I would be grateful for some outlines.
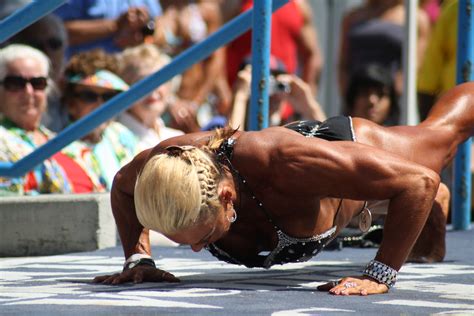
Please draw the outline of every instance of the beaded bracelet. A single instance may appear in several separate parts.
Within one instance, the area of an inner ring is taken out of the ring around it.
[[[394,269],[385,264],[375,260],[371,260],[364,270],[362,275],[368,276],[376,280],[380,283],[386,284],[389,289],[394,286],[396,282],[398,272]]]

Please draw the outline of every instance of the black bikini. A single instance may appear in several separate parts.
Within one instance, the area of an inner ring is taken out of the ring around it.
[[[227,138],[217,151],[217,157],[220,162],[228,166],[231,170],[250,193],[252,197],[274,227],[278,238],[278,243],[276,247],[266,255],[257,254],[254,258],[249,258],[242,262],[218,247],[214,244],[210,244],[206,248],[211,254],[220,260],[234,264],[244,265],[248,267],[257,267],[270,268],[272,265],[307,261],[320,252],[333,238],[337,227],[335,226],[321,234],[306,238],[298,238],[292,237],[283,232],[274,222],[272,218],[263,205],[252,192],[247,185],[246,181],[233,166],[231,163],[235,139],[231,138]],[[331,140],[349,140],[354,141],[355,139],[352,127],[352,121],[350,117],[344,117],[340,116],[329,119],[324,122],[314,121],[301,121],[289,124],[284,127],[294,130],[307,137],[316,137]],[[336,218],[341,206],[342,199],[335,216]]]

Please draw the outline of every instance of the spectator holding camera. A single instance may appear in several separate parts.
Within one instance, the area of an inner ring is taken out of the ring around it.
[[[146,36],[152,34],[154,29],[152,20],[161,14],[161,7],[158,0],[131,0],[127,1],[115,0],[70,0],[54,12],[63,19],[67,30],[70,42],[70,46],[68,52],[69,56],[82,51],[90,50],[94,48],[101,48],[108,52],[116,52],[121,50],[125,47],[138,45],[144,41]]]
[[[316,100],[309,85],[299,77],[293,74],[288,74],[285,67],[281,61],[272,55],[270,59],[269,94],[269,117],[271,126],[280,125],[296,120],[317,120],[324,121],[327,117]],[[245,130],[248,114],[248,110],[251,88],[251,70],[250,59],[247,58],[238,74],[234,87],[233,110],[229,122],[231,126],[240,130]],[[288,115],[289,102],[292,107],[291,115]]]

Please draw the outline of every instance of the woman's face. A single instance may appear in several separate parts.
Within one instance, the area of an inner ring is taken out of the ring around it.
[[[33,131],[39,127],[42,115],[46,109],[47,103],[47,96],[46,92],[47,80],[47,75],[39,61],[28,58],[19,58],[7,64],[7,69],[6,76],[0,80],[4,82],[0,86],[0,94],[1,110],[5,116],[17,125],[22,128],[29,131]]]
[[[90,113],[119,93],[118,91],[111,89],[101,87],[76,84],[78,85],[74,85],[72,95],[67,97],[67,105],[69,114],[73,120],[78,120]],[[94,143],[100,142],[102,138],[102,134],[109,122],[105,122],[100,125],[84,138],[84,139]]]
[[[161,116],[166,109],[166,100],[169,95],[170,91],[169,84],[163,84],[148,95],[141,99],[137,102],[129,109],[129,113],[133,115],[135,118],[148,127],[153,127],[155,122],[157,118]],[[136,81],[140,80],[154,72],[154,70],[149,71],[141,71]]]
[[[374,87],[368,87],[362,88],[356,96],[354,103],[353,111],[351,114],[352,116],[365,118],[370,120],[379,124],[383,124],[388,117],[389,116],[391,104],[390,95],[388,88],[382,87]]]
[[[216,217],[206,221],[202,221],[198,224],[182,230],[176,233],[166,235],[166,237],[177,243],[190,245],[193,251],[198,252],[200,251],[208,245],[214,243],[225,235],[230,228],[230,223],[227,219],[222,207],[218,212]]]

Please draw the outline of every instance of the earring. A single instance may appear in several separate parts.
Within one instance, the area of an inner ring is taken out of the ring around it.
[[[227,220],[232,224],[233,223],[237,220],[237,214],[233,206],[233,204],[231,204],[232,209],[233,213],[233,216],[232,217],[226,216]]]

